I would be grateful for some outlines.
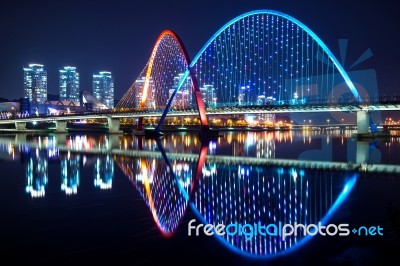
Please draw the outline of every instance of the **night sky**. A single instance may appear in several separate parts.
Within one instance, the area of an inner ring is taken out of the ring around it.
[[[351,70],[376,69],[380,94],[392,94],[400,90],[400,41],[399,34],[400,16],[395,1],[351,1],[337,0],[333,1],[263,0],[215,0],[189,1],[176,0],[164,1],[80,0],[58,1],[3,1],[0,5],[0,97],[13,99],[23,96],[23,66],[32,63],[44,64],[48,72],[48,93],[58,94],[58,70],[67,65],[76,66],[81,76],[81,90],[91,90],[92,73],[105,70],[113,73],[115,81],[115,98],[119,100],[142,70],[148,59],[157,36],[165,29],[172,29],[181,37],[191,57],[195,55],[206,41],[224,24],[240,14],[257,9],[274,9],[288,14],[301,21],[311,29],[323,40],[336,56],[340,59],[338,39],[349,39],[345,69],[349,67],[366,49],[370,48],[375,55]]]

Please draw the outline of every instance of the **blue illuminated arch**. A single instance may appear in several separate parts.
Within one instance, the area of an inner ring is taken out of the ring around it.
[[[348,75],[340,63],[337,59],[321,39],[309,28],[301,22],[293,17],[281,12],[272,10],[255,10],[243,14],[233,19],[227,23],[216,32],[200,50],[190,63],[189,68],[193,67],[197,62],[199,58],[207,48],[217,37],[219,35],[230,26],[236,22],[244,18],[252,15],[263,14],[267,14],[279,16],[293,22],[299,26],[311,36],[323,49],[329,56],[332,61],[343,77],[347,85],[355,97],[356,101],[361,101],[359,94],[353,83]],[[176,88],[179,89],[179,86]]]
[[[313,39],[326,54],[335,67],[343,78],[347,86],[348,86],[354,97],[356,102],[361,102],[360,96],[356,88],[348,75],[341,64],[320,38],[310,29],[300,21],[284,13],[278,11],[270,10],[257,10],[245,13],[233,19],[220,28],[203,46],[193,59],[190,64],[188,68],[181,77],[180,81],[169,99],[165,109],[163,115],[157,128],[159,130],[162,124],[164,119],[170,108],[175,96],[177,92],[182,86],[185,82],[189,75],[193,79],[194,70],[195,66],[198,62],[199,58],[205,53],[207,48],[215,41],[218,36],[232,25],[237,22],[249,16],[262,14],[278,16],[287,20],[298,26]],[[200,113],[205,110],[199,110]]]

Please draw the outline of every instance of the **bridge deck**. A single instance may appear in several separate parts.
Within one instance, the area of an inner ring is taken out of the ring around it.
[[[258,106],[236,107],[207,108],[206,113],[208,115],[227,115],[250,114],[283,113],[309,113],[332,112],[347,112],[368,111],[372,112],[377,111],[400,111],[400,104],[394,103],[396,104],[377,104],[365,105],[361,104],[357,105],[302,105],[284,106],[276,105]],[[0,120],[0,124],[11,124],[21,122],[30,122],[34,121],[38,122],[82,120],[87,119],[97,119],[118,118],[129,118],[152,117],[161,117],[162,113],[162,109],[157,111],[117,112],[81,114],[75,114],[59,116],[39,116],[19,118],[5,119]],[[199,114],[197,110],[191,109],[192,110],[170,111],[166,116],[198,116]]]

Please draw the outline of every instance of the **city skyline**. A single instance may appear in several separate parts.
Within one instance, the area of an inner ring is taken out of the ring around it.
[[[234,5],[226,5],[227,1],[193,3],[189,5],[184,2],[164,3],[151,8],[153,14],[161,19],[155,21],[147,20],[144,14],[138,14],[132,19],[127,11],[133,8],[149,9],[149,3],[141,3],[136,5],[119,2],[111,4],[105,1],[97,1],[98,5],[94,5],[90,1],[77,6],[77,13],[66,9],[61,18],[57,18],[51,15],[34,20],[35,16],[31,10],[38,10],[38,14],[53,14],[61,5],[60,3],[34,4],[27,3],[21,7],[11,4],[2,9],[8,11],[1,17],[2,23],[0,30],[8,37],[1,45],[4,60],[0,66],[4,79],[3,85],[0,91],[1,97],[16,99],[22,92],[20,65],[36,61],[46,65],[48,70],[48,94],[58,94],[57,71],[62,65],[73,65],[80,69],[81,79],[81,90],[90,90],[91,84],[90,75],[104,69],[112,71],[115,77],[115,98],[119,99],[138,77],[150,54],[157,35],[165,28],[173,29],[182,39],[191,57],[193,57],[203,44],[228,20],[241,13],[254,9],[274,9],[293,15],[315,31],[338,58],[339,55],[338,39],[348,39],[347,56],[344,66],[346,70],[377,69],[378,89],[381,94],[395,94],[400,83],[397,78],[399,53],[396,49],[399,41],[390,37],[390,33],[394,32],[396,19],[392,14],[394,9],[387,5],[374,5],[370,3],[346,3],[346,9],[342,8],[345,3],[341,1],[326,5],[313,1],[300,4],[289,1],[282,2],[240,1]],[[350,67],[368,47],[374,56],[354,68]],[[24,32],[24,22],[32,20],[41,30],[33,29]],[[72,23],[78,29],[72,33],[62,31]],[[198,10],[199,14],[208,14],[206,21],[203,16],[191,14],[193,10]],[[61,38],[60,32],[67,34],[68,40]],[[107,33],[108,39],[99,37]],[[93,7],[97,12],[88,12]],[[12,24],[17,18],[19,23]],[[146,26],[140,22],[146,20]],[[309,15],[312,7],[312,16]],[[45,41],[46,45],[40,45]]]
[[[47,93],[48,82],[47,75],[47,70],[44,64],[30,63],[27,67],[23,67],[24,75],[24,90],[22,95],[14,99],[7,99],[11,101],[14,100],[20,101],[18,100],[25,97],[31,101],[43,104],[48,101],[48,95],[53,95],[51,97],[58,96],[57,98],[61,101],[80,101],[79,96],[82,91],[80,87],[80,75],[77,68],[74,66],[65,66],[59,69],[58,93],[54,94]],[[92,74],[92,88],[85,91],[90,91],[100,102],[104,103],[112,109],[114,105],[114,79],[110,71],[100,71],[100,72]]]

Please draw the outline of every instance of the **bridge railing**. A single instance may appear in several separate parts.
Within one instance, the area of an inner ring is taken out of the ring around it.
[[[232,110],[238,110],[242,109],[246,110],[251,109],[272,109],[276,107],[281,108],[305,108],[307,109],[315,107],[339,107],[352,106],[357,107],[364,104],[380,104],[384,105],[389,104],[400,104],[400,96],[394,95],[384,95],[379,97],[362,97],[360,102],[345,98],[332,98],[328,99],[324,98],[316,98],[305,101],[294,102],[286,101],[269,102],[261,104],[256,102],[242,103],[228,103],[219,105],[215,107],[211,106],[206,108],[206,111],[211,112],[225,110],[227,111]],[[134,108],[117,108],[105,110],[99,110],[78,112],[64,113],[56,115],[44,114],[38,114],[22,115],[18,113],[4,112],[0,112],[0,120],[12,120],[19,119],[23,120],[52,118],[63,117],[86,116],[105,115],[103,116],[132,113],[138,114],[155,113],[161,113],[165,110],[159,107],[155,109],[141,108],[138,107]],[[170,113],[181,112],[197,112],[197,109],[191,108],[175,108],[170,110]]]

